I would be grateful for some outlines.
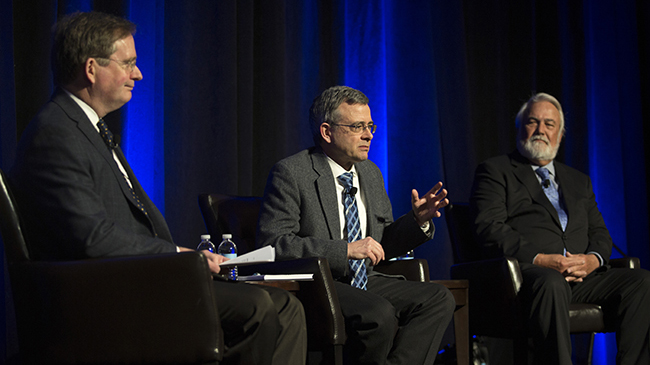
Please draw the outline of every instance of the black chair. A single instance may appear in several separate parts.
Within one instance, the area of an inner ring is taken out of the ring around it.
[[[470,334],[475,335],[510,339],[514,340],[513,351],[514,364],[526,364],[528,356],[528,340],[525,316],[522,303],[518,295],[523,280],[517,260],[511,257],[481,260],[479,247],[474,236],[472,218],[467,204],[455,204],[445,207],[446,220],[452,244],[455,264],[451,269],[451,278],[456,279],[466,279],[470,281],[469,299],[470,305],[469,312]],[[591,364],[594,335],[598,332],[614,332],[612,325],[606,321],[600,305],[584,304],[570,304],[570,328],[572,334],[585,334],[589,336],[586,356],[577,356],[577,362]],[[610,264],[614,267],[640,268],[639,258],[610,259]]]
[[[280,264],[255,266],[253,270],[265,273],[298,273],[315,272],[314,281],[300,282],[300,289],[295,293],[304,306],[306,315],[308,334],[309,363],[342,364],[342,349],[346,339],[344,320],[341,312],[328,263],[325,258],[307,258],[305,259],[284,261]],[[208,232],[211,236],[220,238],[223,233],[231,233],[240,254],[255,249],[255,237],[259,212],[262,202],[262,197],[248,197],[219,194],[199,194],[198,201]],[[376,267],[376,270],[387,273],[404,275],[408,280],[429,282],[429,272],[426,260],[414,259],[414,260],[386,262]]]
[[[0,170],[0,231],[7,259],[15,310],[21,362],[25,364],[76,363],[96,364],[123,363],[215,364],[221,360],[223,351],[223,335],[217,310],[211,275],[204,256],[199,253],[168,254],[55,262],[32,261],[21,228],[15,202],[3,174]]]

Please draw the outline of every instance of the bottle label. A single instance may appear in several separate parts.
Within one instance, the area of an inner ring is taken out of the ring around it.
[[[237,257],[237,254],[229,253],[227,254],[221,254],[225,257],[229,259],[233,259]]]

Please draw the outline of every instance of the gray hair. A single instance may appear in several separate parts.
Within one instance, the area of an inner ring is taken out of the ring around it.
[[[519,130],[524,117],[527,117],[529,111],[533,104],[546,101],[554,105],[559,112],[560,120],[560,130],[562,135],[564,135],[566,131],[565,128],[564,116],[562,108],[560,102],[556,98],[549,94],[545,93],[538,93],[533,95],[529,100],[522,105],[515,119],[515,123],[517,130]]]
[[[326,123],[335,123],[339,121],[340,117],[337,112],[338,108],[344,102],[350,105],[360,104],[361,105],[367,105],[369,101],[368,97],[360,91],[346,86],[335,86],[327,89],[314,99],[309,112],[309,120],[314,142],[318,146],[321,140],[320,129],[321,124]]]

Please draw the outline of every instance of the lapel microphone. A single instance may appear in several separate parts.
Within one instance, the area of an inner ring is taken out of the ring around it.
[[[542,182],[542,185],[544,188],[548,188],[550,185],[550,181],[551,180],[547,179]]]
[[[350,195],[353,196],[355,195],[358,189],[355,187],[351,187],[350,189],[346,189],[345,193]]]

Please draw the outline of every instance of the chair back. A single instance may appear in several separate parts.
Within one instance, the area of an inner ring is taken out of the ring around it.
[[[210,234],[215,245],[219,244],[222,234],[227,233],[231,233],[234,241],[237,246],[239,255],[255,250],[255,238],[259,213],[262,202],[262,197],[253,197],[235,196],[220,194],[199,194],[198,201],[208,233]]]
[[[453,248],[454,264],[476,261],[482,259],[481,254],[481,249],[476,242],[474,235],[474,230],[472,224],[472,218],[468,204],[458,203],[445,206],[445,216],[451,241]]]
[[[14,198],[9,187],[5,173],[0,170],[0,235],[3,243],[6,256],[9,263],[25,262],[30,260],[28,249],[22,232]]]

